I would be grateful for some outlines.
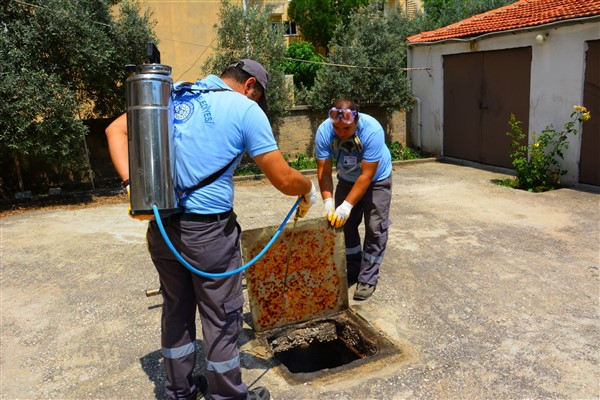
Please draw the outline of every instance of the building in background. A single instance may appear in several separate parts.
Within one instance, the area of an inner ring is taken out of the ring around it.
[[[221,3],[219,0],[140,0],[143,9],[150,8],[153,12],[153,19],[157,22],[155,32],[159,40],[159,49],[161,53],[161,61],[173,68],[172,76],[175,81],[184,80],[193,81],[205,75],[200,69],[209,55],[211,54],[216,43],[216,32],[214,27],[218,22],[218,15]],[[271,14],[271,22],[273,29],[282,29],[288,43],[301,40],[301,30],[294,21],[289,20],[287,14],[288,0],[238,0],[234,2],[242,8],[246,7],[270,5],[272,9]],[[423,10],[423,0],[382,0],[383,7],[391,9],[399,5],[403,11],[410,15],[419,10]]]
[[[529,143],[533,142],[533,132],[541,133],[550,123],[558,130],[562,129],[573,110],[573,105],[585,105],[591,113],[592,119],[582,126],[582,134],[569,138],[570,146],[564,153],[563,167],[569,171],[561,181],[565,183],[580,183],[600,185],[600,67],[600,0],[520,0],[510,5],[486,12],[445,27],[409,37],[408,66],[421,69],[408,71],[417,105],[412,112],[410,135],[412,145],[424,151],[451,158],[512,169],[510,154],[511,138],[506,135],[511,112],[522,124],[523,133],[529,132]]]

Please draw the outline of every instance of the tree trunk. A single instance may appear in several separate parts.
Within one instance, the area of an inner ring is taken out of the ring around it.
[[[88,169],[89,177],[91,182],[92,188],[92,190],[95,190],[94,175],[91,164],[90,159],[89,151],[86,140],[85,135],[82,135],[82,138],[84,146],[86,163]]]
[[[19,157],[17,153],[13,153],[13,158],[16,169],[16,173],[18,182],[19,191],[23,192],[24,190],[24,186],[22,177],[20,164],[19,159]]]

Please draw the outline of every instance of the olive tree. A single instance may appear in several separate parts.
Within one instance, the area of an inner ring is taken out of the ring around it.
[[[17,165],[16,172],[20,172],[19,165],[31,157],[43,158],[57,170],[74,168],[83,161],[83,139],[88,130],[83,120],[94,117],[112,116],[124,110],[124,64],[143,61],[146,43],[154,39],[150,13],[141,14],[139,6],[130,0],[82,0],[66,2],[62,0],[30,0],[26,2],[6,2],[0,9],[0,144],[3,170],[10,163]],[[24,184],[19,178],[20,190]]]
[[[291,0],[288,7],[288,16],[299,25],[303,39],[311,43],[317,48],[324,49],[326,55],[328,54],[330,41],[337,26],[341,23],[347,23],[350,15],[361,6],[369,3],[369,0]]]
[[[310,105],[314,110],[323,111],[337,98],[348,98],[362,105],[372,105],[380,107],[387,112],[411,107],[412,99],[406,72],[406,47],[405,38],[414,32],[416,28],[413,21],[401,13],[399,9],[381,11],[376,3],[361,8],[351,16],[348,23],[338,25],[331,41],[331,51],[326,64],[318,73],[309,98]]]
[[[202,69],[206,73],[219,74],[231,63],[244,58],[249,58],[261,63],[269,73],[269,82],[267,90],[268,108],[268,116],[272,125],[277,126],[288,112],[291,106],[285,87],[285,81],[283,69],[281,62],[284,56],[286,47],[284,38],[282,33],[272,29],[269,20],[270,14],[268,6],[263,8],[256,6],[251,7],[246,10],[226,0],[222,0],[219,15],[219,22],[216,26],[217,36],[217,43],[213,54],[209,56]]]

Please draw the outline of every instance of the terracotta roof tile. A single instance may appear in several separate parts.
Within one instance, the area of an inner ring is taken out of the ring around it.
[[[521,0],[509,5],[477,15],[436,30],[420,33],[407,38],[408,43],[431,42],[447,39],[470,37],[492,32],[496,32],[529,27],[576,18],[600,15],[600,0]]]

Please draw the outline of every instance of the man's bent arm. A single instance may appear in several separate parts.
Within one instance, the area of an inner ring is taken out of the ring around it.
[[[128,146],[127,119],[127,114],[123,114],[116,119],[106,128],[105,133],[106,134],[111,158],[116,171],[123,181],[129,178]]]
[[[317,176],[321,195],[324,200],[328,198],[333,198],[333,193],[332,162],[331,158],[324,160],[317,160]]]

